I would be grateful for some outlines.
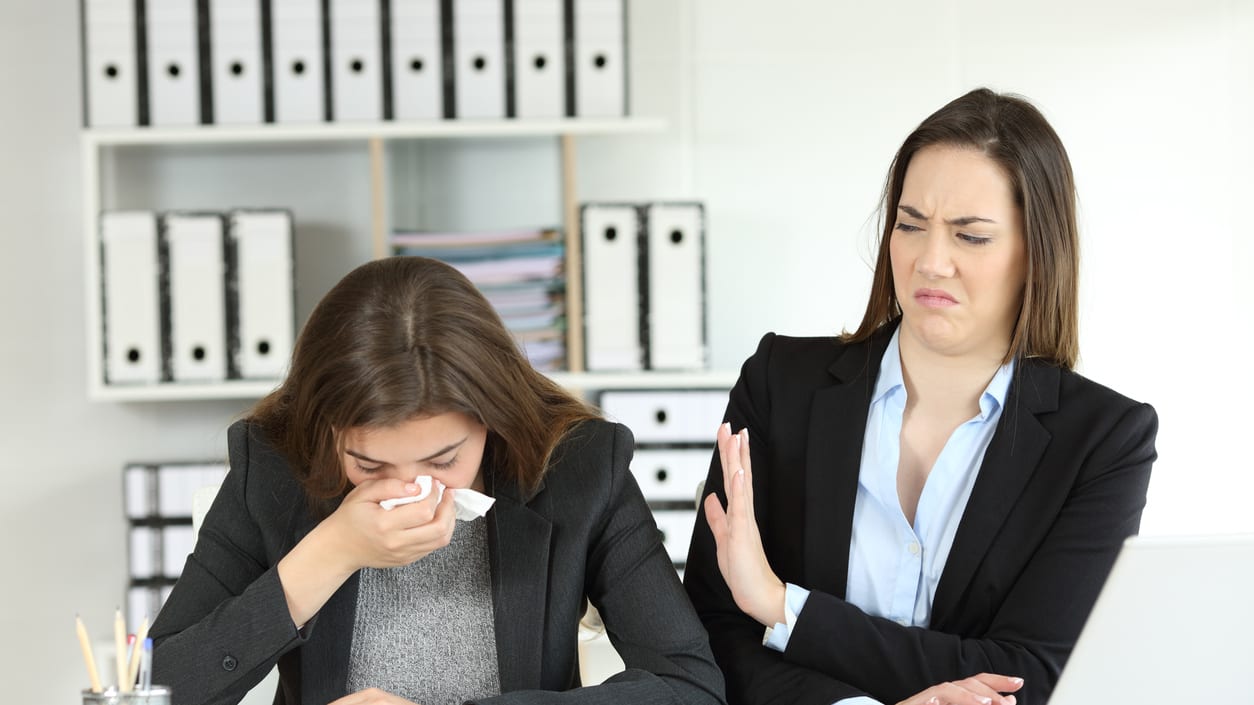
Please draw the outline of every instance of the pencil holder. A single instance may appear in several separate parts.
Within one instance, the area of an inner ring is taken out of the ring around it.
[[[171,705],[171,689],[165,686],[152,686],[146,690],[137,690],[123,694],[112,687],[100,693],[93,693],[89,690],[83,691],[82,696],[83,705]]]

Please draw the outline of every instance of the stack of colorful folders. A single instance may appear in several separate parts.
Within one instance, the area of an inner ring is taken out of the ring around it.
[[[552,229],[467,232],[397,232],[392,235],[392,248],[395,255],[428,257],[445,261],[459,270],[481,290],[518,341],[535,368],[544,371],[562,370],[567,367],[565,338],[566,326],[564,296],[565,287],[564,244],[559,232]]]

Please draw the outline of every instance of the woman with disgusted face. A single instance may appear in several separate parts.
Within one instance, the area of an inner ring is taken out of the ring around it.
[[[980,89],[956,99],[923,121],[900,146],[884,188],[882,238],[866,313],[857,331],[828,339],[765,335],[731,393],[685,573],[685,585],[706,627],[732,703],[1044,705],[1125,538],[1137,531],[1155,451],[1156,412],[1073,372],[1077,358],[1078,240],[1073,176],[1065,148],[1039,111],[1022,99]]]

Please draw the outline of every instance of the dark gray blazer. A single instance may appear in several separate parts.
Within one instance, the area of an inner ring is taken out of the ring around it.
[[[982,464],[937,587],[930,628],[904,627],[890,620],[869,616],[845,600],[852,523],[868,409],[883,354],[895,326],[885,326],[871,341],[846,345],[832,338],[792,338],[768,334],[743,368],[725,412],[734,429],[750,427],[755,509],[767,557],[780,579],[812,590],[783,654],[762,646],[763,627],[738,610],[718,569],[714,540],[703,515],[697,519],[685,574],[686,587],[709,633],[716,658],[726,675],[732,705],[823,705],[864,693],[890,704],[930,686],[987,671],[1026,678],[1017,698],[1020,705],[1044,705],[1125,538],[1137,531],[1155,458],[1156,411],[1074,373],[1030,359],[1019,360],[1003,413]],[[725,498],[721,468],[715,455],[705,489]]]
[[[557,448],[541,487],[526,496],[512,483],[496,482],[485,459],[485,481],[497,502],[487,517],[501,696],[483,700],[484,705],[546,703],[723,703],[723,679],[713,660],[706,635],[677,578],[651,514],[629,469],[634,437],[626,427],[602,421],[580,423]],[[302,490],[285,461],[254,426],[239,421],[228,431],[231,469],[204,522],[181,577],[154,623],[154,681],[172,686],[176,705],[236,703],[278,663],[281,678],[275,704],[324,704],[344,695],[358,584],[354,574],[300,632],[292,623],[276,568],[280,559],[316,525]],[[589,599],[600,611],[611,640],[627,668],[599,687],[579,688],[577,625]]]

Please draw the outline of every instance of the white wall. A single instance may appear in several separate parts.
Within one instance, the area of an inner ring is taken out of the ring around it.
[[[667,116],[672,127],[662,135],[581,139],[579,166],[582,194],[600,199],[702,198],[709,208],[711,343],[716,368],[735,369],[765,331],[822,335],[856,323],[864,303],[877,194],[894,148],[920,118],[977,84],[1023,93],[1043,107],[1070,149],[1081,191],[1084,232],[1082,349],[1084,373],[1157,407],[1160,414],[1159,452],[1144,529],[1151,533],[1254,530],[1244,506],[1254,487],[1244,447],[1252,380],[1243,359],[1254,336],[1241,275],[1254,255],[1246,224],[1254,116],[1254,6],[1235,0],[1093,2],[1065,0],[1027,8],[980,0],[836,3],[827,0],[631,0],[632,100],[636,114]],[[93,404],[85,399],[83,283],[78,143],[80,116],[77,3],[8,0],[0,12],[0,213],[0,471],[8,480],[0,504],[0,554],[8,564],[0,590],[0,660],[15,701],[73,702],[84,679],[71,626],[76,611],[103,635],[125,583],[120,467],[128,460],[222,456],[225,428],[248,402]],[[298,217],[299,313],[303,316],[337,276],[369,256],[365,148],[284,146],[257,150],[144,149],[116,160],[113,204],[176,207],[289,204]],[[432,225],[556,219],[555,152],[541,140],[524,142],[423,145],[398,149],[395,170],[406,184],[394,197],[396,213]],[[465,195],[486,177],[489,184],[478,201]]]

